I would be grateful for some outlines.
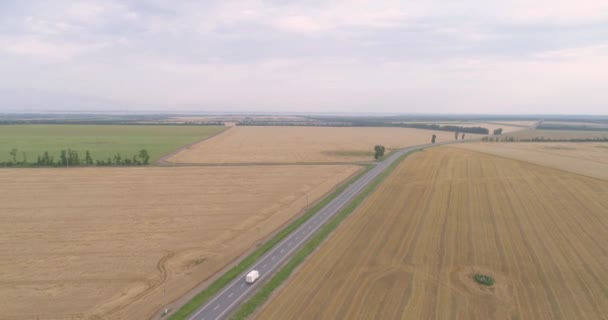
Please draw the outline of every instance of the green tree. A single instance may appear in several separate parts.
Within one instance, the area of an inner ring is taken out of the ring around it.
[[[78,152],[75,150],[68,149],[68,164],[71,165],[76,166],[81,164]]]
[[[457,130],[455,133],[455,140],[459,139],[458,138],[459,133]]]
[[[432,144],[435,144],[436,139],[436,135],[434,133],[432,136]]]
[[[494,129],[493,131],[494,135],[501,135],[503,131],[503,129],[501,128],[497,128],[499,129]]]
[[[374,154],[375,159],[378,159],[384,156],[385,151],[385,147],[381,145],[376,145],[374,148],[375,152],[375,156]]]
[[[10,158],[11,156],[12,163],[17,163],[17,159],[18,149],[14,148],[9,152]]]
[[[60,165],[64,166],[68,166],[69,162],[68,161],[68,152],[67,154],[66,150],[61,150],[60,155]]]
[[[141,151],[140,149],[138,156],[141,160],[143,165],[148,165],[150,157],[148,152],[146,149],[142,149]]]
[[[85,157],[85,163],[87,166],[92,165],[93,165],[93,160],[92,158],[89,150],[86,150]]]
[[[462,133],[461,138],[461,140],[464,140],[465,138],[465,133]]]

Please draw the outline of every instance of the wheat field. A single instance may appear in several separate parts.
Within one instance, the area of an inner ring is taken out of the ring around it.
[[[0,169],[3,190],[0,196],[0,319],[147,319],[172,300],[178,298],[244,253],[292,218],[311,202],[332,191],[335,185],[360,169],[355,166],[266,166],[268,167],[130,168],[31,169]]]
[[[607,319],[608,308],[608,182],[542,166],[454,148],[442,147],[414,154],[401,163],[397,168],[357,211],[352,214],[300,268],[257,314],[258,319]],[[477,273],[491,275],[496,282],[491,288],[474,283],[473,277]]]
[[[433,134],[437,135],[437,142],[454,140],[454,132],[424,130],[407,128],[316,127],[260,127],[236,126],[210,139],[202,142],[180,152],[169,159],[172,163],[202,163],[215,164],[238,163],[318,163],[329,162],[334,163],[347,162],[374,161],[374,145],[384,145],[387,150],[430,143]],[[466,134],[465,138],[470,139],[481,135]]]

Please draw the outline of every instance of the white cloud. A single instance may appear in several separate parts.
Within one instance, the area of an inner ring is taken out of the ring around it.
[[[479,0],[407,2],[399,1],[326,1],[280,2],[259,0],[152,2],[103,0],[79,2],[58,0],[52,1],[19,1],[31,5],[18,14],[0,12],[0,73],[11,76],[0,78],[0,111],[3,101],[18,102],[2,97],[10,92],[43,92],[59,106],[73,96],[75,103],[87,97],[108,97],[102,103],[116,101],[138,108],[175,105],[198,109],[310,111],[463,112],[578,112],[599,113],[608,101],[608,93],[598,87],[608,81],[608,37],[604,31],[608,28],[608,2],[595,0],[535,2],[517,0],[488,2]]]
[[[86,45],[60,41],[49,41],[34,37],[20,38],[0,37],[0,51],[4,51],[8,53],[39,59],[45,62],[64,62],[72,59],[82,54],[98,50],[104,46],[103,44],[93,45]]]

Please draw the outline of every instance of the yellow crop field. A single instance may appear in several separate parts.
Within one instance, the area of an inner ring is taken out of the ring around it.
[[[211,139],[202,142],[180,152],[170,158],[168,162],[181,163],[210,163],[214,164],[231,163],[283,163],[344,162],[373,161],[374,145],[384,145],[388,150],[410,146],[430,143],[433,134],[437,135],[437,142],[445,141],[454,139],[454,132],[436,131],[405,128],[316,127],[244,127],[234,127]],[[481,135],[466,134],[465,138],[479,137]]]
[[[538,121],[487,121],[487,123],[500,124],[516,126],[525,127],[530,127],[536,123]]]
[[[541,166],[460,149],[443,147],[414,154],[402,162],[370,198],[339,227],[270,300],[257,315],[258,319],[578,319],[605,319],[608,314],[608,231],[608,182]],[[472,279],[475,274],[490,275],[495,281],[491,287],[480,285]]]
[[[588,142],[584,143],[562,142],[519,142],[515,143],[472,143],[452,145],[455,147],[486,153],[528,162],[559,169],[573,172],[592,177],[603,179],[608,181],[608,143],[592,143]]]
[[[608,131],[597,131],[557,130],[526,130],[518,132],[512,133],[508,135],[520,139],[526,139],[543,138],[546,140],[558,140],[581,139],[608,139]]]
[[[0,319],[145,319],[174,299],[178,298],[240,256],[301,211],[306,205],[332,190],[335,184],[354,174],[359,166],[300,166],[160,168],[0,169],[1,190],[0,197]]]

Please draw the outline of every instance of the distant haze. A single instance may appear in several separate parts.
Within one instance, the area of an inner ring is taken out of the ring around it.
[[[519,114],[607,114],[608,107],[608,0],[498,1],[467,0],[459,1],[160,1],[126,1],[2,0],[0,4],[0,112],[104,111],[109,112],[161,111],[166,112],[339,112]]]

